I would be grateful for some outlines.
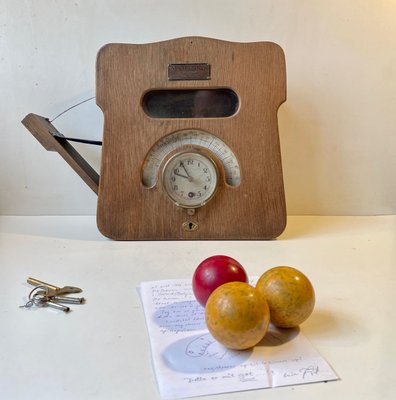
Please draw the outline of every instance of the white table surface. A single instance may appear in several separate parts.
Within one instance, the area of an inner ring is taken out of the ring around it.
[[[274,265],[292,265],[304,271],[315,285],[317,299],[315,312],[300,328],[340,377],[339,381],[219,395],[205,398],[222,399],[332,399],[396,399],[396,216],[358,217],[289,217],[286,232],[276,241],[206,242],[117,242],[106,239],[97,231],[95,217],[0,217],[0,313],[1,319],[0,350],[0,397],[7,400],[22,399],[159,399],[151,358],[150,347],[142,307],[136,289],[141,281],[174,278],[191,278],[195,268],[204,258],[216,254],[226,254],[239,260],[251,275],[258,275]],[[25,302],[31,287],[25,280],[30,276],[55,284],[80,286],[87,301],[85,305],[72,306],[73,311],[67,314],[47,309],[17,307]]]

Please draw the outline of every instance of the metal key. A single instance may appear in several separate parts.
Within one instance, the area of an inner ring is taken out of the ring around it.
[[[48,293],[45,294],[49,297],[52,297],[57,295],[61,295],[75,293],[79,293],[83,290],[77,287],[69,286],[60,287],[47,283],[44,282],[34,278],[29,277],[27,280],[28,283],[34,286],[46,286],[48,289]]]
[[[81,304],[85,303],[85,298],[83,297],[74,297],[64,296],[58,295],[59,291],[54,290],[46,288],[45,290],[38,290],[36,293],[39,295],[46,297],[48,300],[57,302],[62,303],[77,304]]]
[[[61,304],[48,300],[44,300],[43,302],[43,306],[48,307],[50,307],[54,309],[60,310],[64,312],[69,312],[70,310],[70,308]]]
[[[41,307],[49,307],[65,312],[69,312],[70,308],[68,307],[53,301],[45,295],[39,294],[37,291],[33,296],[29,296],[30,302],[31,300],[34,305]]]
[[[81,297],[81,298],[74,297],[58,296],[52,296],[54,297],[49,297],[50,300],[58,303],[75,304],[82,304],[85,302],[85,298]]]

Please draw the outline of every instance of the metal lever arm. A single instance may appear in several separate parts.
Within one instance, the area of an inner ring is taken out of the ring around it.
[[[22,120],[23,124],[42,145],[46,150],[58,152],[61,156],[83,180],[96,194],[98,194],[99,182],[99,175],[64,137],[51,123],[47,118],[40,116],[36,114],[30,113]]]

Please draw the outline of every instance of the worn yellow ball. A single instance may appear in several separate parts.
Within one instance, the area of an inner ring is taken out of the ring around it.
[[[222,285],[213,292],[208,299],[205,309],[205,313],[206,323],[209,331],[216,340],[228,348],[238,350],[242,350],[250,348],[254,346],[262,340],[266,333],[268,328],[270,318],[269,309],[266,300],[249,284],[242,282],[231,282]]]
[[[298,326],[310,316],[314,308],[315,302],[315,294],[313,286],[307,277],[300,271],[295,268],[286,266],[278,266],[266,271],[259,279],[256,285],[256,291],[267,301],[270,311],[270,321],[275,325],[282,328],[292,328]]]

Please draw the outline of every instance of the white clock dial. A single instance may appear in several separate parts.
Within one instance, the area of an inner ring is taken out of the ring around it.
[[[210,158],[197,152],[190,151],[177,153],[168,160],[164,167],[162,178],[164,187],[171,200],[181,207],[188,208],[196,208],[202,206],[212,198],[217,188],[218,178],[218,173],[216,165]]]

